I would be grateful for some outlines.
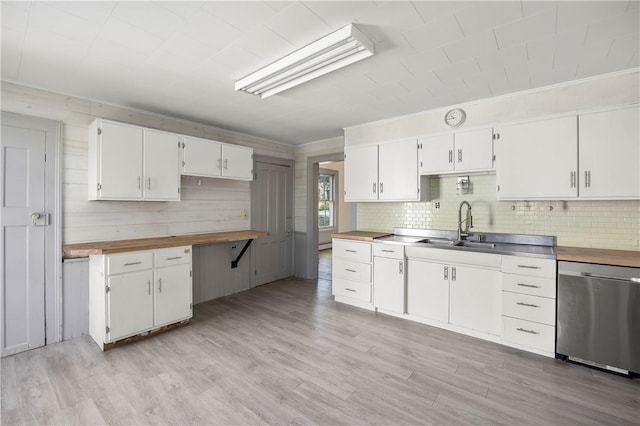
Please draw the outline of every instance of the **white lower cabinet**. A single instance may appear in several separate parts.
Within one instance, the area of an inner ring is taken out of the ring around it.
[[[501,275],[499,270],[492,270],[452,265],[450,283],[450,307],[449,323],[474,330],[500,336],[501,332]]]
[[[373,309],[372,300],[372,244],[368,242],[364,242],[338,239],[332,239],[332,292],[336,301],[368,309]]]
[[[399,314],[405,314],[405,267],[404,246],[398,245],[379,244],[373,243],[373,291],[374,297],[373,299],[374,307],[384,312]]]
[[[106,345],[122,339],[151,331],[157,328],[191,318],[192,310],[191,245],[164,249],[113,254],[90,256],[90,335],[103,350]]]
[[[424,261],[409,259],[407,263],[407,314],[444,323],[449,323],[449,265]]]

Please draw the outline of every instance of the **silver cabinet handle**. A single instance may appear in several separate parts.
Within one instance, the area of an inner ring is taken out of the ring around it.
[[[217,168],[220,169],[221,169],[221,158],[218,158],[217,161]]]
[[[444,280],[448,280],[449,279],[448,268],[447,266],[444,266]]]
[[[351,269],[346,268],[348,269],[345,269],[345,271],[354,273],[358,271]]]
[[[162,280],[160,277],[158,280],[158,291],[161,292],[162,290]]]
[[[373,184],[373,193],[376,193],[376,186],[377,186],[375,182]]]
[[[458,149],[458,161],[459,163],[462,162],[462,149]]]
[[[451,279],[452,281],[456,281],[456,267],[452,267],[451,270],[452,270],[451,273]]]
[[[533,304],[532,304],[521,302],[517,302],[517,305],[529,307],[535,308],[539,308],[541,306]]]
[[[590,187],[591,187],[591,172],[589,171],[585,171],[585,188]]]
[[[403,263],[401,260],[399,263],[399,274],[402,275],[403,273]]]
[[[141,189],[141,183],[142,177],[140,176],[138,176],[138,189]]]
[[[349,288],[345,288],[346,291],[355,292],[357,291],[354,289]]]
[[[175,260],[183,258],[181,257],[183,256],[178,256],[176,257],[171,257],[167,258],[168,262],[170,260]]]
[[[521,283],[517,283],[516,285],[518,286],[532,288],[540,288],[541,286],[529,284]]]
[[[139,262],[135,262],[125,263],[124,266],[129,266],[138,265],[142,263],[141,261],[137,261]]]
[[[526,265],[522,265],[518,264],[517,267],[521,268],[530,269],[541,269],[541,267],[537,266]]]
[[[526,332],[524,333],[533,334],[535,335],[540,334],[539,333],[532,330],[528,330],[523,328],[517,328],[517,331]]]
[[[345,251],[347,252],[356,253],[358,252],[356,250],[346,249]]]
[[[382,249],[381,251],[387,253],[395,253],[395,250]]]
[[[572,188],[576,187],[576,173],[575,171],[571,171],[570,174],[570,187]]]
[[[150,190],[151,190],[151,177],[147,177],[147,189]]]
[[[380,191],[378,192],[383,193],[383,182],[380,182]]]
[[[453,163],[453,150],[450,150],[448,151],[449,155],[449,161],[447,162],[452,163]]]
[[[151,293],[151,280],[148,280],[148,295],[152,294]]]
[[[223,164],[224,164],[223,167],[225,170],[228,169],[228,159],[224,159]]]

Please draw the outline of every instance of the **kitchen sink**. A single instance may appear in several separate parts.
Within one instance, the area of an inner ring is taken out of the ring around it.
[[[457,240],[435,239],[424,239],[418,242],[422,243],[431,244],[437,246],[446,246],[451,247],[456,246],[460,247],[477,248],[484,249],[493,248],[497,247],[495,243],[475,241]]]

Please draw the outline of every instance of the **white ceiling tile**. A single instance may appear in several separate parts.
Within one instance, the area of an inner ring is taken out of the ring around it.
[[[527,43],[527,47],[529,60],[537,60],[540,58],[546,58],[550,55],[556,53],[560,54],[571,53],[570,52],[583,47],[587,29],[586,25],[571,28],[570,30],[541,39],[531,41]]]
[[[260,63],[261,59],[239,46],[226,48],[212,56],[209,60],[215,64],[221,69],[226,69],[229,77],[234,80],[240,79],[256,70],[256,64]]]
[[[292,3],[290,6],[284,9],[274,16],[264,21],[264,25],[288,41],[297,48],[304,46],[332,32],[332,29],[316,15],[300,3]]]
[[[190,16],[181,31],[204,44],[209,46],[213,49],[212,53],[223,49],[234,43],[237,39],[243,35],[243,30],[239,29],[212,15],[204,9]]]
[[[411,73],[415,75],[421,75],[427,70],[431,70],[445,66],[450,63],[442,48],[437,48],[433,49],[425,50],[415,53],[405,54],[400,60],[403,66]]]
[[[149,56],[153,53],[153,50],[145,52],[141,52],[137,50],[132,49],[128,46],[113,41],[101,35],[96,38],[92,44],[91,49],[92,54],[88,55],[87,60],[97,60],[107,62],[121,67],[134,68],[138,66]]]
[[[634,35],[624,37],[615,39],[614,39],[607,57],[613,58],[617,61],[624,61],[625,57],[629,62],[636,52],[637,53],[640,48],[640,39]]]
[[[559,2],[555,0],[551,1],[541,1],[521,0],[520,2],[524,17],[535,15],[543,11],[556,8]]]
[[[530,61],[525,61],[509,64],[505,66],[508,79],[515,79],[525,75],[529,75],[547,73],[551,72],[553,68],[554,57],[551,51],[547,56],[538,58],[538,59]]]
[[[418,76],[413,76],[407,79],[400,80],[399,83],[401,85],[407,90],[412,92],[415,91],[431,91],[435,92],[440,93],[446,90],[446,86],[439,80],[433,72],[429,71],[425,71],[422,75]]]
[[[531,83],[529,75],[524,75],[509,79],[508,79],[501,84],[492,84],[490,85],[493,95],[496,96],[514,92],[527,90],[531,88]]]
[[[130,48],[133,50],[146,53],[154,51],[162,44],[163,40],[137,27],[124,22],[112,16],[101,29],[99,34],[114,42]]]
[[[74,63],[79,63],[88,51],[90,47],[90,40],[79,41],[68,38],[49,31],[36,28],[30,28],[27,32],[24,41],[24,50],[33,55],[49,59],[53,61],[66,61]]]
[[[453,15],[447,15],[427,25],[421,25],[413,28],[403,33],[408,42],[417,50],[424,50],[450,44],[460,40],[464,38],[462,33],[459,28]]]
[[[471,35],[487,31],[497,26],[522,18],[522,9],[519,1],[484,1],[475,3],[473,7],[467,7],[454,13],[463,32],[467,37]]]
[[[295,49],[292,44],[266,27],[261,26],[248,33],[245,34],[234,44],[240,47],[262,59],[261,63],[256,64],[256,69],[264,66],[290,53]]]
[[[589,24],[586,41],[586,43],[591,43],[598,40],[609,39],[630,35],[634,35],[638,36],[640,29],[640,14],[633,12],[623,14],[611,17]]]
[[[619,15],[624,13],[629,3],[627,0],[621,1],[611,0],[609,1],[571,1],[559,2],[557,7],[558,11],[557,24],[557,28],[558,32],[562,32],[574,27],[596,22],[611,16]]]
[[[52,7],[44,3],[33,2],[29,16],[29,26],[40,29],[44,29],[69,38],[81,40],[92,40],[97,35],[99,28],[94,24],[86,20]]]
[[[145,31],[159,38],[164,40],[177,29],[186,26],[185,19],[167,9],[161,7],[156,3],[150,1],[146,2],[140,1],[127,1],[123,2],[119,2],[111,14],[120,20]]]
[[[476,6],[478,2],[472,1],[417,1],[412,3],[423,20],[426,23],[439,19],[444,16]]]
[[[303,1],[302,3],[321,19],[333,28],[339,28],[350,23],[355,22],[356,16],[363,13],[362,11],[371,8],[375,8],[376,4],[371,1],[342,1],[338,2],[326,1]]]
[[[208,46],[193,38],[186,35],[179,31],[173,34],[159,47],[158,51],[162,54],[173,57],[175,61],[180,63],[180,66],[187,68],[192,68],[204,62],[216,53]]]
[[[463,80],[468,87],[473,89],[477,88],[496,87],[503,86],[508,82],[504,68],[493,68],[488,70],[475,73],[463,78]]]
[[[555,33],[556,19],[556,8],[551,8],[539,13],[508,24],[496,27],[495,31],[498,42],[498,45],[501,50],[526,42],[543,38]]]
[[[566,68],[549,70],[545,71],[536,71],[531,73],[531,79],[533,87],[540,87],[559,83],[571,80],[576,78],[576,72],[577,66],[572,66]]]
[[[276,15],[278,11],[268,5],[268,2],[242,1],[213,1],[211,2],[205,2],[202,7],[203,10],[232,26],[240,30],[257,26],[262,24]]]
[[[379,64],[364,73],[370,79],[379,84],[386,84],[390,82],[408,78],[411,77],[411,73],[398,62],[391,62],[393,63]]]
[[[555,53],[554,62],[554,68],[564,69],[576,65],[585,61],[605,61],[606,59],[612,44],[612,40],[605,40],[597,43],[594,43],[587,47],[583,45],[572,48],[566,48],[559,46]],[[630,56],[628,56],[624,59],[628,60]]]
[[[357,9],[354,17],[357,23],[369,26],[376,26],[384,29],[395,28],[410,28],[414,26],[423,24],[422,20],[412,3],[404,1],[384,1],[375,3],[375,7],[371,8]]]
[[[615,57],[609,57],[605,60],[599,60],[595,58],[588,57],[583,59],[579,64],[576,76],[577,78],[581,78],[612,72],[616,70],[627,68],[629,61],[629,57],[619,56]]]
[[[495,37],[493,31],[489,31],[482,33],[465,37],[463,40],[444,46],[443,49],[449,59],[454,63],[459,62],[480,56],[494,55],[499,53]]]
[[[29,12],[29,7],[24,7],[25,5],[29,6],[28,2],[24,4],[15,2],[8,2],[4,1],[1,5],[1,24],[2,32],[7,29],[24,32],[27,27]]]
[[[160,1],[156,4],[161,7],[185,19],[187,19],[200,10],[203,5],[203,1]]]
[[[527,49],[525,44],[520,44],[507,49],[489,53],[481,56],[477,56],[476,59],[482,71],[485,70],[498,67],[502,68],[507,65],[527,61]]]
[[[46,3],[52,7],[61,10],[95,24],[101,25],[106,21],[117,4],[116,2],[102,1],[53,1]]]
[[[434,70],[434,72],[443,83],[446,83],[466,78],[476,73],[480,72],[477,62],[473,59],[456,63]]]
[[[11,80],[17,80],[18,78],[19,67],[22,54],[22,48],[24,36],[23,31],[17,31],[3,27],[2,30],[2,37],[0,37],[0,45],[1,59],[0,59],[2,79]]]

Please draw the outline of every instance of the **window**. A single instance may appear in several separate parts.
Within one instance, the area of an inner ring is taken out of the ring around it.
[[[330,228],[334,227],[335,207],[334,192],[335,194],[335,179],[333,175],[325,174],[320,174],[318,181],[319,198],[318,213],[318,224],[319,228]]]

